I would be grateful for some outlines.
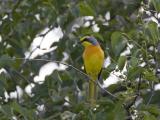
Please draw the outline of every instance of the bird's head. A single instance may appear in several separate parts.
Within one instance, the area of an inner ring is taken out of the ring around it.
[[[97,39],[92,36],[84,36],[86,37],[82,37],[80,40],[80,43],[84,46],[86,47],[92,45],[96,45],[94,46],[99,45],[98,41],[96,40]]]

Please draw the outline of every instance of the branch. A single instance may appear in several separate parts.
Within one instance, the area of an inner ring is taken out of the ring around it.
[[[154,82],[152,80],[151,87],[151,95],[147,103],[147,105],[149,105],[154,95]]]
[[[101,85],[97,79],[97,82],[96,83],[99,88],[101,88],[101,90],[103,90],[105,92],[107,92],[105,93],[109,95],[116,100],[119,100],[119,98],[118,98],[114,95],[101,86]]]
[[[69,67],[70,67],[78,72],[82,75],[86,76],[86,77],[90,79],[88,80],[92,80],[92,82],[96,83],[98,87],[104,91],[113,98],[117,100],[120,100],[118,98],[108,91],[101,86],[100,83],[89,78],[91,77],[77,68],[71,65],[61,61],[56,61],[44,59],[33,59],[19,58],[13,58],[13,60],[19,59],[20,60],[34,61],[41,61],[52,62],[65,65]]]
[[[53,25],[48,29],[50,30],[48,30],[44,33],[43,34],[39,34],[38,37],[44,37],[51,31],[55,28],[55,25]]]

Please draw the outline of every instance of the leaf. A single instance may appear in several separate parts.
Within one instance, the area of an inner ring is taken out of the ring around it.
[[[154,90],[154,95],[152,91],[149,91],[144,94],[143,95],[144,102],[146,105],[153,94],[152,100],[151,98],[150,104],[153,104],[159,106],[160,104],[159,102],[160,90],[156,90],[155,92]],[[150,87],[150,86],[149,85],[149,87]]]
[[[148,28],[152,36],[152,39],[155,41],[159,41],[159,35],[158,24],[154,22],[149,22],[148,24]]]
[[[129,68],[127,78],[129,79],[127,80],[131,80],[135,79],[143,72],[143,68],[135,66],[136,67],[133,67]]]
[[[102,35],[98,33],[93,33],[93,37],[94,35],[98,40],[98,41],[102,40],[100,41],[104,41],[104,39]]]
[[[7,55],[2,55],[0,58],[0,67],[12,66],[11,65],[15,62],[11,59],[12,58]]]
[[[153,5],[156,10],[156,11],[160,12],[160,1],[158,0],[151,0],[151,1]]]
[[[8,105],[2,105],[0,106],[0,110],[6,117],[7,115],[7,118],[11,119],[13,116],[13,112],[12,114],[11,107]]]
[[[108,76],[109,78],[109,76],[111,72],[111,71],[115,70],[116,66],[116,64],[112,63],[105,69],[103,69],[101,74],[103,79],[106,79]]]
[[[154,71],[147,71],[147,69],[144,73],[144,77],[146,80],[158,82],[158,78],[156,76],[153,72]]]
[[[144,34],[147,34],[145,35],[149,37],[149,40],[153,40],[150,42],[154,42],[155,45],[156,41],[159,41],[159,35],[158,24],[152,21],[148,23],[146,27],[147,27],[145,32],[147,32]]]
[[[126,56],[120,56],[118,62],[118,68],[121,70],[123,70],[124,67],[127,59]]]
[[[138,59],[137,58],[133,56],[130,60],[130,65],[133,66],[137,66],[138,64]]]
[[[84,2],[80,2],[79,5],[80,14],[83,16],[94,16],[95,15],[93,9],[89,6],[90,5]]]
[[[146,112],[144,116],[143,120],[157,120],[154,116]]]
[[[142,105],[140,109],[144,112],[145,116],[144,118],[147,120],[151,120],[149,119],[153,118],[153,120],[157,118],[155,117],[158,117],[160,114],[160,108],[159,110],[158,106],[154,105]]]
[[[14,110],[19,113],[23,116],[25,120],[29,120],[27,119],[34,120],[35,118],[35,114],[33,110],[32,109],[28,110],[27,108],[23,107],[19,104],[16,102],[12,102],[12,104],[11,105]]]
[[[125,118],[125,112],[123,106],[122,108],[122,103],[118,103],[116,104],[115,105],[113,110],[112,108],[113,111],[109,113],[108,112],[108,117],[105,118],[108,118],[110,120],[124,120]],[[118,111],[118,112],[117,113],[117,111]],[[116,114],[115,115],[115,113],[116,113]]]
[[[160,115],[160,108],[157,107],[159,106],[153,105],[148,105],[150,106],[146,106],[146,110],[147,110],[152,114],[156,116]]]
[[[112,32],[111,39],[111,46],[114,53],[116,57],[119,56],[122,51],[126,48],[127,42],[127,41],[120,32],[114,32],[113,34]]]

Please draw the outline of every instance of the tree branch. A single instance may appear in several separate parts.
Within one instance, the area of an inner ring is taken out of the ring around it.
[[[154,95],[154,82],[152,80],[151,85],[151,94],[147,103],[147,105],[149,105]]]
[[[117,100],[120,100],[118,98],[108,91],[101,86],[99,82],[95,81],[94,81],[91,79],[89,78],[91,77],[77,68],[71,65],[61,61],[56,61],[44,59],[33,59],[19,58],[13,58],[13,60],[20,59],[21,60],[34,61],[41,61],[52,62],[62,64],[67,66],[70,67],[78,72],[83,75],[87,77],[88,78],[90,79],[88,80],[92,80],[92,82],[95,82],[99,88],[103,90],[104,91],[113,98]]]

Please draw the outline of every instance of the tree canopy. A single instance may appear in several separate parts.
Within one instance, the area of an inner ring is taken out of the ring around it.
[[[1,0],[0,3],[0,75],[0,112],[1,120],[5,120],[9,119],[16,120],[92,120],[147,120],[156,120],[160,119],[160,102],[159,98],[160,92],[159,84],[160,78],[160,33],[159,29],[160,15],[160,0]],[[86,100],[87,94],[87,86],[88,80],[83,68],[82,52],[84,48],[78,44],[80,38],[86,35],[90,35],[95,37],[100,43],[105,53],[105,57],[110,61],[102,70],[101,79],[105,81],[111,76],[115,76],[119,81],[104,88],[102,82],[96,85],[99,87],[99,95],[97,101],[97,108],[92,110]],[[55,67],[51,73],[47,73],[42,82],[40,78],[35,82],[35,77],[39,74],[43,75],[41,68],[46,65]],[[48,39],[55,40],[47,48],[43,48],[44,40],[51,31],[56,36]],[[33,47],[33,42],[38,38],[42,38],[36,47]],[[32,54],[38,49],[44,54],[39,54],[33,58]],[[59,32],[55,33],[56,29]]]

